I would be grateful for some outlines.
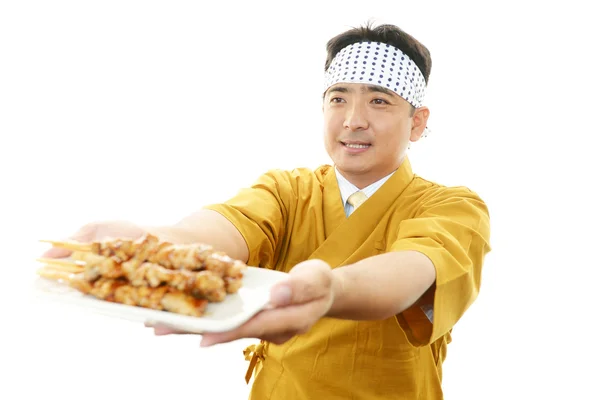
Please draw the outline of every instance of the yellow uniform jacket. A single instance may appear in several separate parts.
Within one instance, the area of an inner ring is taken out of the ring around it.
[[[297,336],[282,345],[266,343],[247,349],[253,367],[257,364],[251,394],[252,400],[275,399],[289,400],[296,399],[441,399],[442,366],[452,328],[479,294],[483,258],[490,250],[490,221],[486,205],[475,193],[464,187],[446,187],[426,180],[413,173],[409,160],[405,158],[398,170],[363,204],[349,218],[345,215],[334,168],[328,164],[317,169],[274,170],[262,175],[251,187],[243,189],[227,202],[206,207],[221,213],[235,225],[246,240],[250,252],[249,265],[284,271],[307,259],[323,259],[335,269],[384,252],[411,250],[421,252],[430,258],[436,269],[436,283],[421,300],[399,315],[380,321],[354,321],[323,318],[306,334]]]

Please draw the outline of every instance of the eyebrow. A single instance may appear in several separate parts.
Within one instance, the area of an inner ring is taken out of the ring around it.
[[[383,87],[375,85],[367,85],[367,88],[369,92],[378,92],[386,94],[392,96],[396,94],[396,93],[389,89],[387,89]]]
[[[396,94],[392,91],[383,87],[375,85],[367,85],[369,84],[365,85],[368,92],[377,92],[392,96]],[[350,92],[350,89],[346,86],[337,86],[332,88],[327,92],[335,92],[346,93]],[[364,91],[364,86],[363,88],[363,93]]]

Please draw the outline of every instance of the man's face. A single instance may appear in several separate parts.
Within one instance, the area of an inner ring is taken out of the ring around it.
[[[325,147],[333,162],[344,176],[360,188],[376,181],[397,169],[402,160],[410,140],[415,141],[419,139],[425,127],[429,111],[423,107],[411,116],[412,108],[410,104],[395,93],[379,86],[349,83],[340,83],[331,87],[325,94],[323,108],[324,113]]]

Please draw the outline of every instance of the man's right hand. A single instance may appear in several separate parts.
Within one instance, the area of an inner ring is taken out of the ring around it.
[[[89,243],[95,241],[100,241],[109,238],[136,239],[142,237],[146,232],[142,227],[127,221],[105,221],[103,222],[96,222],[84,225],[75,234],[66,239],[83,243]],[[58,248],[51,248],[43,254],[43,257],[54,258],[61,258],[70,256],[71,252],[70,250]]]

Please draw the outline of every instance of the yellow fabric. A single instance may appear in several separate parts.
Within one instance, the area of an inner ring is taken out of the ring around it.
[[[367,200],[367,196],[361,191],[357,191],[348,197],[347,202],[355,208],[357,208],[361,205]]]
[[[345,215],[334,171],[331,166],[323,166],[315,170],[301,169],[290,171],[273,170],[260,177],[256,183],[225,203],[207,207],[221,213],[237,227],[247,242],[250,250],[249,265],[286,271],[306,259],[322,259],[337,268],[384,252],[410,250],[420,251],[432,260],[437,272],[435,285],[421,300],[400,315],[381,321],[351,321],[323,318],[308,333],[297,336],[283,345],[264,343],[254,360],[261,368],[256,370],[250,399],[441,399],[442,364],[452,328],[478,295],[483,258],[489,250],[490,222],[486,205],[475,193],[464,187],[445,187],[428,181],[413,174],[409,161],[405,159],[402,165],[386,183],[349,217]],[[432,305],[435,313],[432,325],[420,305]],[[256,354],[252,348],[245,354]]]
[[[246,361],[249,361],[249,365],[247,373],[245,379],[248,384],[256,367],[260,367],[261,364],[258,363],[264,359],[264,342],[261,341],[261,343],[249,346],[245,349],[243,353]]]

